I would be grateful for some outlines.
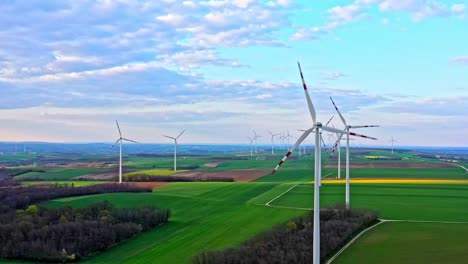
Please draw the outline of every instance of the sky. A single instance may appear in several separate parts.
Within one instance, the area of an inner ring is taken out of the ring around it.
[[[0,2],[0,141],[87,142],[113,142],[118,136],[115,120],[119,121],[124,136],[141,142],[169,143],[163,134],[173,136],[186,129],[179,143],[247,143],[254,130],[260,135],[259,144],[271,142],[267,130],[300,136],[298,129],[306,129],[312,126],[297,67],[299,60],[320,122],[324,123],[333,115],[332,126],[343,127],[330,101],[331,96],[350,125],[380,124],[380,128],[364,129],[356,132],[377,137],[377,141],[358,139],[352,144],[387,145],[392,136],[400,145],[423,146],[468,146],[468,0],[367,0],[341,1],[245,0],[219,1],[45,0],[9,0]]]

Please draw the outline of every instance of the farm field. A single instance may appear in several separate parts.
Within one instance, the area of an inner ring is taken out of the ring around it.
[[[54,184],[63,185],[72,185],[76,187],[87,186],[98,184],[107,183],[104,181],[23,181],[22,180],[21,185],[40,185],[47,184],[56,185]]]
[[[466,263],[468,256],[468,239],[468,224],[421,223],[401,222],[386,222],[376,227],[361,237],[355,242],[336,259],[332,263],[336,264],[367,263],[380,263],[384,264],[397,263],[417,264],[430,263]]]
[[[367,208],[375,210],[379,213],[379,217],[385,219],[414,220],[441,221],[468,221],[468,214],[462,212],[468,207],[468,184],[452,185],[394,184],[364,184],[356,185],[352,184],[350,201],[353,208]],[[313,208],[313,186],[310,184],[303,184],[297,186],[271,203],[272,206],[277,206],[307,208]],[[321,206],[327,206],[338,204],[344,204],[345,198],[345,186],[342,184],[327,184],[323,183],[321,191]]]
[[[30,179],[53,180],[65,180],[84,175],[102,172],[106,169],[92,168],[47,168],[42,171],[35,171],[26,173],[16,176],[17,179],[26,179],[24,178]]]
[[[142,234],[84,261],[84,263],[115,263],[116,258],[121,263],[190,263],[191,257],[203,250],[224,248],[237,245],[263,231],[294,217],[310,213],[313,203],[313,160],[311,156],[296,157],[289,160],[282,169],[273,175],[269,173],[276,163],[282,158],[282,154],[272,155],[263,154],[257,157],[217,156],[189,156],[178,160],[179,173],[228,175],[245,171],[253,171],[262,172],[263,177],[252,177],[250,182],[196,182],[152,183],[155,188],[152,193],[120,193],[64,198],[48,202],[47,206],[54,207],[66,205],[77,207],[83,207],[91,203],[107,200],[119,207],[151,205],[170,209],[172,213],[169,223],[162,227]],[[368,208],[379,212],[379,217],[383,219],[438,221],[468,221],[468,216],[462,208],[468,208],[468,174],[462,168],[454,167],[445,168],[351,168],[351,204],[353,208]],[[125,157],[124,164],[127,175],[143,173],[158,176],[169,176],[174,174],[172,157]],[[101,183],[103,181],[77,181],[72,179],[80,175],[101,173],[104,169],[107,173],[117,173],[117,167],[113,166],[109,169],[81,168],[47,168],[45,173],[30,172],[30,174],[42,174],[40,179],[55,183],[72,183],[76,186]],[[344,203],[344,181],[336,182],[337,172],[336,168],[322,168],[324,178],[321,190],[321,206],[330,206]],[[381,164],[387,162],[378,160],[364,161],[368,163]],[[336,162],[324,157],[324,165]],[[44,183],[45,181],[31,181],[22,184]],[[0,260],[0,263],[19,263],[12,261]],[[417,158],[418,162],[429,162],[424,160]],[[404,179],[412,182],[403,184]],[[183,172],[183,165],[189,171]],[[352,247],[344,252],[354,251]],[[341,175],[345,177],[344,168]],[[139,182],[144,185],[149,183]]]
[[[74,206],[84,206],[89,203],[107,200],[118,206],[133,205],[151,205],[171,209],[172,216],[168,224],[156,230],[148,232],[98,255],[84,263],[114,263],[116,258],[121,263],[145,263],[157,261],[159,263],[188,263],[192,255],[204,249],[222,248],[237,245],[253,235],[274,225],[284,222],[290,218],[304,214],[304,211],[277,209],[253,204],[256,197],[274,189],[277,185],[269,183],[172,183],[158,188],[153,193],[143,194],[111,194],[69,198],[61,199],[48,203],[48,206],[61,206],[67,204]],[[275,195],[274,190],[270,195]]]

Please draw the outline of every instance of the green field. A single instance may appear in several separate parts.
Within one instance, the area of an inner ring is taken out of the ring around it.
[[[260,200],[271,199],[278,193],[277,184],[269,183],[172,183],[156,189],[154,193],[134,194],[115,194],[95,195],[87,197],[76,197],[56,200],[48,203],[49,206],[61,206],[67,204],[74,206],[84,206],[93,202],[108,200],[118,206],[134,206],[151,205],[171,209],[172,216],[168,224],[160,228],[150,231],[98,255],[86,262],[93,263],[115,263],[116,258],[121,263],[188,263],[192,255],[204,249],[222,248],[239,244],[259,232],[286,221],[290,218],[304,214],[305,211],[280,209],[254,205]]]
[[[310,212],[298,208],[311,208],[313,204],[313,187],[310,183],[313,178],[313,160],[311,156],[304,156],[289,160],[277,174],[267,175],[249,183],[215,182],[211,183],[203,182],[171,183],[157,188],[151,193],[119,193],[65,198],[48,202],[47,206],[58,206],[69,205],[83,207],[90,203],[107,200],[120,207],[150,205],[170,209],[172,213],[169,223],[159,228],[149,231],[118,245],[87,260],[87,263],[123,263],[189,263],[191,257],[202,250],[223,248],[237,245],[257,234],[289,219]],[[379,212],[380,218],[387,219],[446,221],[468,221],[468,185],[406,184],[351,184],[351,205],[355,208],[369,208]],[[178,160],[178,166],[195,166],[194,170],[221,170],[260,169],[271,170],[281,158],[283,153],[278,152],[277,156],[263,155],[256,157],[213,157],[207,156],[185,157],[181,156]],[[468,175],[462,168],[351,168],[351,178],[467,179]],[[130,174],[172,175],[173,157],[162,158],[136,157],[126,157],[124,165],[129,170],[140,169]],[[60,179],[60,183],[69,183],[68,179],[84,174],[95,173],[97,169],[55,168],[44,173],[34,172],[23,174],[17,178],[37,175],[43,179]],[[321,191],[321,206],[344,204],[345,190],[343,184],[323,184]],[[371,161],[363,157],[367,155],[390,155],[388,151],[378,151],[362,154],[354,154],[352,162],[383,163],[390,161]],[[408,162],[437,162],[437,160],[417,157],[410,152],[397,153]],[[428,231],[441,232],[447,227],[447,232],[456,232],[451,225],[434,224],[425,226]],[[363,254],[358,247],[350,247],[345,253],[339,263],[350,263],[345,257],[349,254]],[[322,174],[330,178],[336,178],[338,172],[333,168],[324,168]],[[209,168],[202,165],[212,161],[224,161],[216,167]],[[296,184],[293,189],[272,202],[270,207],[264,205]],[[374,259],[364,260],[351,263],[380,263]],[[402,226],[408,225],[407,230],[411,230],[412,223],[397,223]],[[336,161],[331,161],[324,155],[323,165]],[[86,181],[73,181],[76,185],[89,183]],[[447,251],[448,254],[460,255],[454,251]],[[381,228],[395,223],[385,223]],[[459,234],[467,235],[462,229]],[[389,249],[398,251],[399,247]],[[343,169],[342,177],[346,176]],[[386,247],[383,241],[381,247]],[[379,242],[373,247],[379,247]]]
[[[414,264],[439,263],[467,263],[468,257],[468,224],[419,223],[397,222],[389,222],[381,224],[362,236],[346,250],[333,262],[335,264],[370,263],[391,264],[389,263]]]
[[[178,171],[176,172],[172,170],[166,169],[154,169],[150,170],[141,170],[128,173],[124,174],[124,176],[142,175],[155,176],[169,176],[174,174],[178,172],[182,172],[185,170]]]
[[[465,210],[468,208],[468,185],[404,185],[372,184],[351,184],[351,206],[355,208],[369,208],[375,210],[379,213],[379,217],[385,219],[423,220],[444,221],[468,221],[468,215]],[[290,191],[274,201],[271,205],[292,207],[313,208],[313,185],[309,184],[307,185],[299,185]],[[345,203],[345,189],[343,184],[323,184],[321,190],[321,205],[326,206]]]
[[[44,172],[40,171],[35,171],[22,174],[15,177],[15,178],[20,179],[28,178],[29,179],[53,180],[67,180],[72,178],[89,174],[97,173],[106,171],[105,169],[89,168],[45,168],[39,170],[44,170]]]
[[[87,186],[105,183],[107,182],[101,181],[24,181],[20,184],[23,185],[45,184],[49,184],[56,185],[54,184],[63,185],[72,185],[76,187]]]

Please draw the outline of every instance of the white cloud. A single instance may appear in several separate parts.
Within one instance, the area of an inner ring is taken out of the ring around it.
[[[179,14],[167,14],[162,16],[157,16],[156,19],[165,23],[168,24],[175,26],[182,25],[185,21],[185,17]]]
[[[465,8],[466,8],[465,4],[453,4],[451,7],[452,12],[458,14],[464,13],[465,12]]]
[[[332,19],[340,21],[349,22],[354,20],[360,15],[363,8],[360,6],[356,4],[350,4],[352,5],[342,6],[337,6],[332,8],[327,11],[331,16]]]
[[[464,64],[468,65],[468,56],[460,56],[453,58],[451,61],[451,62],[460,64]]]

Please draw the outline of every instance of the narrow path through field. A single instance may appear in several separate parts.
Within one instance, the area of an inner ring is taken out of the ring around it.
[[[370,230],[384,223],[383,221],[373,225],[362,231],[357,235],[350,241],[344,246],[333,256],[326,262],[326,264],[330,264],[355,241],[364,234]]]
[[[466,173],[468,173],[468,169],[463,166],[462,165],[449,163],[450,164],[454,166],[460,167],[460,168],[464,169]]]

